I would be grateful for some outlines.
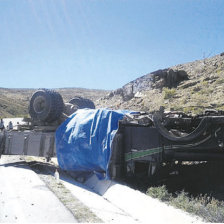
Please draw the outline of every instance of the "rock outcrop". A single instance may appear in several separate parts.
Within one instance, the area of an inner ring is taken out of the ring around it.
[[[111,92],[108,97],[111,97],[115,95],[121,95],[124,101],[128,101],[134,97],[136,93],[152,89],[158,89],[162,90],[163,87],[174,88],[176,88],[181,81],[189,79],[187,73],[183,70],[164,69],[162,70],[158,70],[141,77],[123,86],[123,87]]]
[[[178,110],[186,112],[192,111],[195,113],[200,113],[206,108],[221,110],[224,110],[224,52],[212,57],[194,61],[189,63],[176,65],[169,68],[158,70],[145,75],[123,86],[123,87],[111,92],[108,96],[103,99],[98,101],[97,107],[108,107],[116,109],[123,109],[149,111],[157,110],[160,106],[164,106],[168,110]]]

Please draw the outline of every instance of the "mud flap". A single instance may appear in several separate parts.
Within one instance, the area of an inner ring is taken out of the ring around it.
[[[5,133],[4,135],[5,132],[4,131],[0,133],[0,159],[1,157],[1,156],[4,152],[4,150],[5,146],[4,148],[5,142]]]
[[[122,179],[122,178],[124,175],[124,168],[125,170],[124,161],[124,140],[124,136],[122,132],[120,131],[118,131],[114,137],[113,140],[111,150],[111,155],[109,163],[109,174],[112,180],[117,180]]]

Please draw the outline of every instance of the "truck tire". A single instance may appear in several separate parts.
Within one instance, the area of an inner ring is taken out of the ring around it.
[[[64,104],[62,96],[57,92],[56,91],[52,91],[53,96],[54,100],[54,110],[52,110],[52,120],[50,121],[58,120],[56,119],[60,118],[61,115],[64,109]]]
[[[72,99],[68,102],[74,105],[77,105],[78,109],[88,108],[93,109],[95,109],[95,105],[94,105],[93,101],[92,101],[89,99],[84,98],[80,97],[76,97]]]
[[[56,120],[61,116],[64,106],[63,100],[60,94],[52,90],[42,89],[40,89],[33,94],[30,101],[29,109],[29,113],[32,119],[35,120],[45,122],[52,122]]]

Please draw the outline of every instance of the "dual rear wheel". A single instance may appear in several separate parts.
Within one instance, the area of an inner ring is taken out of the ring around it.
[[[32,119],[37,121],[48,122],[53,122],[59,119],[64,111],[65,110],[65,106],[61,95],[57,92],[52,90],[44,89],[40,89],[33,94],[30,101],[29,108],[29,113]],[[82,98],[83,97],[77,97],[72,99],[69,103],[75,105],[77,109],[88,108],[94,109],[95,107],[94,103],[91,100]]]

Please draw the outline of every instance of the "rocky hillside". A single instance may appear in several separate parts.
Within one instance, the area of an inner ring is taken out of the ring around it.
[[[169,68],[159,70],[145,75],[127,84],[121,88],[111,92],[106,96],[97,101],[97,105],[103,107],[108,107],[118,109],[126,109],[148,111],[158,110],[160,106],[164,106],[168,110],[177,110],[187,112],[191,111],[196,114],[202,112],[206,108],[212,108],[220,110],[224,110],[224,53],[213,57],[184,64],[177,65]]]
[[[14,89],[0,88],[0,117],[15,117],[28,116],[28,107],[30,99],[32,95],[36,90],[37,89]],[[107,94],[108,94],[108,91],[102,90],[96,90],[77,88],[59,88],[61,89],[56,89],[62,96],[65,102],[67,102],[75,96],[80,96],[91,99],[95,102],[97,99],[101,98]]]
[[[184,64],[177,65],[172,67],[158,70],[145,75],[137,79],[114,91],[95,90],[76,88],[66,88],[56,89],[63,97],[65,102],[74,97],[75,96],[80,96],[91,99],[95,102],[97,108],[104,107],[104,108],[125,109],[140,111],[153,111],[158,110],[162,105],[168,110],[176,110],[183,111],[187,113],[191,111],[195,114],[202,112],[206,108],[211,108],[220,110],[224,110],[224,53],[213,57]],[[35,89],[8,89],[0,88],[0,117],[4,117],[27,116],[29,101]]]

